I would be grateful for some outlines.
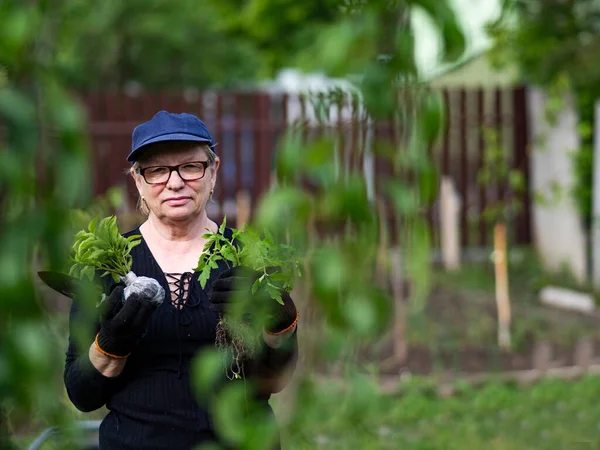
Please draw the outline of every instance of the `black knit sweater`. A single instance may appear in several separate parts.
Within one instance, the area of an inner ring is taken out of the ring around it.
[[[195,398],[190,378],[190,367],[193,357],[204,347],[213,347],[215,343],[215,331],[219,317],[209,309],[207,293],[200,286],[197,274],[187,273],[182,276],[190,278],[187,298],[182,308],[176,307],[171,300],[172,287],[142,238],[142,243],[132,250],[133,263],[132,270],[136,275],[156,278],[166,291],[166,299],[153,315],[146,334],[129,357],[122,373],[114,378],[105,377],[94,368],[89,359],[88,348],[78,349],[74,338],[81,314],[76,301],[71,307],[69,346],[66,355],[64,381],[70,400],[80,411],[91,412],[106,405],[109,413],[102,422],[100,429],[100,448],[104,450],[137,449],[189,449],[201,443],[218,442],[211,418],[210,406],[201,403]],[[246,366],[246,378],[275,376],[283,369],[295,367],[297,357],[297,341],[295,332],[285,349],[272,349],[265,345],[257,359]],[[273,417],[272,411],[268,403],[271,394],[266,394],[257,399]],[[225,266],[220,266],[212,272],[207,289]],[[95,327],[88,333],[92,340],[100,325],[95,322]],[[124,235],[139,234],[139,228]],[[224,236],[232,236],[229,228]],[[223,373],[224,383],[229,382]]]

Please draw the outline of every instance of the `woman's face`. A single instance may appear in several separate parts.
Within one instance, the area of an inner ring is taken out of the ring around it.
[[[166,219],[174,221],[186,221],[194,218],[203,212],[216,182],[219,159],[217,158],[212,165],[208,166],[203,177],[197,180],[189,181],[183,180],[176,171],[172,171],[167,181],[160,184],[148,184],[140,174],[133,173],[137,188],[140,194],[145,201],[150,212],[160,219]],[[182,164],[209,160],[209,156],[205,148],[185,142],[166,142],[154,144],[139,161],[139,169],[155,166],[174,166]]]

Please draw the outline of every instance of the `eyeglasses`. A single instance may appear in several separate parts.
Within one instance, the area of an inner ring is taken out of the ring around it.
[[[181,179],[185,181],[194,181],[203,178],[209,163],[208,161],[196,161],[194,162],[189,162],[173,166],[151,166],[139,169],[139,173],[148,184],[164,184],[168,182],[173,171],[177,172]]]

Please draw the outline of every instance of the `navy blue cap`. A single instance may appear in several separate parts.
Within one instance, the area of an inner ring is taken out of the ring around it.
[[[153,143],[165,141],[195,141],[208,143],[212,150],[214,146],[214,142],[204,123],[194,115],[186,113],[176,114],[161,110],[149,121],[139,125],[134,129],[132,137],[132,150],[126,159],[131,162],[135,161],[141,149],[146,146]]]

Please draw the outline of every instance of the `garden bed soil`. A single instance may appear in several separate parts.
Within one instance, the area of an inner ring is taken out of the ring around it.
[[[593,350],[589,356],[592,361],[600,359],[600,318],[575,312],[560,310],[533,303],[515,301],[513,305],[512,332],[513,345],[511,350],[500,350],[497,344],[497,321],[495,300],[493,295],[486,291],[458,290],[452,287],[437,285],[430,294],[425,311],[420,317],[407,320],[407,357],[404,363],[389,364],[393,351],[392,341],[389,337],[375,345],[368,345],[359,352],[359,361],[363,363],[378,362],[383,374],[396,374],[404,372],[415,374],[428,374],[439,371],[448,371],[466,374],[529,370],[535,368],[541,358],[546,360],[549,367],[575,366],[578,345],[586,339]]]

